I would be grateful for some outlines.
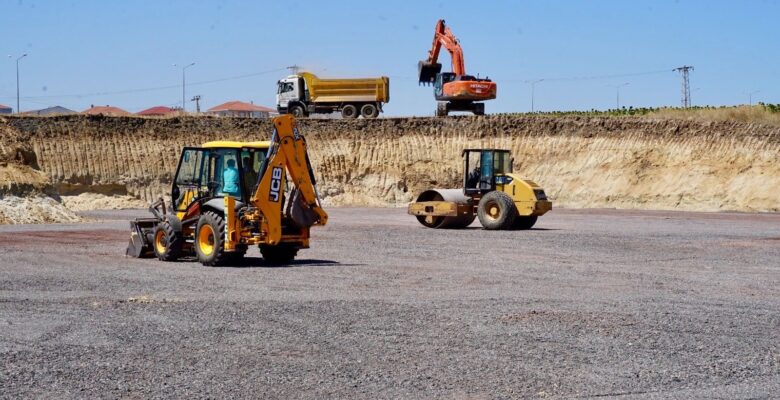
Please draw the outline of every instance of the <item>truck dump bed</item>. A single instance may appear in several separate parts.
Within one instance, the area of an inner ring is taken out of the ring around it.
[[[389,77],[369,78],[345,79],[321,79],[310,73],[300,73],[306,81],[307,86],[309,89],[309,97],[312,102],[378,102],[387,103],[389,100]]]

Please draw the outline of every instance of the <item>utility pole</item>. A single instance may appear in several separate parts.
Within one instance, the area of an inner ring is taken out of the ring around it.
[[[690,84],[689,77],[689,71],[695,70],[693,66],[684,66],[673,69],[675,71],[680,72],[682,78],[681,95],[681,103],[683,108],[689,108],[691,105]]]
[[[290,70],[293,75],[297,75],[301,67],[295,64],[292,65],[287,67],[286,68]]]
[[[27,53],[24,53],[24,54],[17,58],[16,61],[16,88],[17,108],[16,110],[17,114],[21,112],[20,109],[20,80],[19,65],[19,61],[23,58],[27,56]],[[9,58],[12,58],[12,55],[8,55]]]
[[[620,108],[620,88],[628,85],[631,84],[627,82],[622,84],[616,85],[607,85],[616,89],[616,109],[619,110]]]
[[[190,100],[193,101],[196,103],[196,113],[199,114],[200,112],[200,107],[199,102],[201,98],[201,96],[200,95],[196,95]]]
[[[536,79],[538,80],[526,81],[524,82],[532,84],[531,85],[531,113],[535,112],[534,102],[535,98],[535,85],[545,80],[543,79]]]
[[[755,91],[748,93],[749,97],[749,105],[752,106],[752,99],[753,95],[758,93],[761,91],[759,90],[755,90]]]
[[[195,62],[193,62],[189,64],[181,67],[182,71],[182,112],[184,113],[186,112],[185,91],[186,84],[185,75],[185,70],[190,67],[195,65]],[[179,67],[179,65],[177,64],[173,64],[174,67]]]

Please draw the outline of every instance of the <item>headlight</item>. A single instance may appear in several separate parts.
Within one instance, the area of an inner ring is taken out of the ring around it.
[[[538,201],[539,200],[544,200],[544,201],[548,200],[544,190],[540,189],[534,189],[534,193]]]

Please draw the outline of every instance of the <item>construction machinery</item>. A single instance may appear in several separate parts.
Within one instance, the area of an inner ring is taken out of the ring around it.
[[[512,171],[513,159],[508,150],[492,149],[467,149],[462,152],[464,166],[463,189],[432,189],[422,192],[415,201],[408,206],[408,213],[415,216],[422,225],[432,228],[463,228],[469,226],[477,217],[484,228],[491,230],[530,229],[537,222],[537,218],[552,209],[552,202],[547,199],[544,189],[532,181],[521,178]]]
[[[305,138],[298,132],[293,116],[285,115],[273,119],[274,130],[270,141],[248,142],[218,141],[206,143],[199,147],[185,147],[182,151],[171,191],[172,206],[168,210],[162,198],[150,206],[150,210],[154,217],[137,219],[130,222],[131,234],[127,255],[138,257],[156,257],[163,261],[172,261],[185,256],[195,256],[204,265],[219,265],[238,261],[243,257],[249,246],[258,245],[263,258],[270,263],[286,263],[292,261],[300,249],[309,247],[310,227],[327,224],[328,216],[321,206],[316,189],[314,176],[308,156]]]
[[[277,82],[277,109],[280,114],[289,113],[299,118],[304,117],[317,113],[330,113],[340,111],[343,118],[356,118],[361,115],[365,118],[376,118],[382,110],[383,104],[389,102],[389,78],[384,76],[376,78],[322,79],[311,73],[302,72],[287,77]]]
[[[487,78],[482,79],[466,74],[463,50],[458,40],[442,18],[436,23],[432,47],[428,53],[428,58],[418,63],[419,84],[433,84],[435,98],[438,102],[436,116],[446,116],[451,111],[469,111],[476,115],[484,115],[484,101],[496,98],[496,83]],[[452,72],[441,72],[442,66],[437,60],[442,46],[451,54]]]

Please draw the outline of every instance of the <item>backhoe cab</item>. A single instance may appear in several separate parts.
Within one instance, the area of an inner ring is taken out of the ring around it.
[[[298,131],[291,116],[284,116],[273,119],[275,129],[271,141],[247,142],[218,141],[206,143],[199,147],[184,147],[171,188],[172,205],[168,210],[162,198],[149,207],[154,217],[131,220],[131,239],[126,254],[136,257],[155,256],[163,261],[172,261],[184,256],[196,256],[203,265],[219,265],[236,261],[243,257],[249,246],[258,244],[263,258],[272,263],[283,263],[291,261],[300,249],[309,247],[309,227],[316,225],[326,225],[327,215],[321,207],[316,193],[314,177],[308,158],[305,139]]]
[[[415,216],[422,225],[432,228],[463,228],[469,225],[478,217],[483,227],[490,230],[503,229],[530,229],[536,222],[538,217],[552,209],[552,204],[547,198],[543,189],[533,181],[525,180],[514,174],[512,169],[513,159],[508,150],[492,149],[467,149],[462,152],[464,166],[463,179],[463,189],[432,189],[424,191],[408,208],[408,213]]]

